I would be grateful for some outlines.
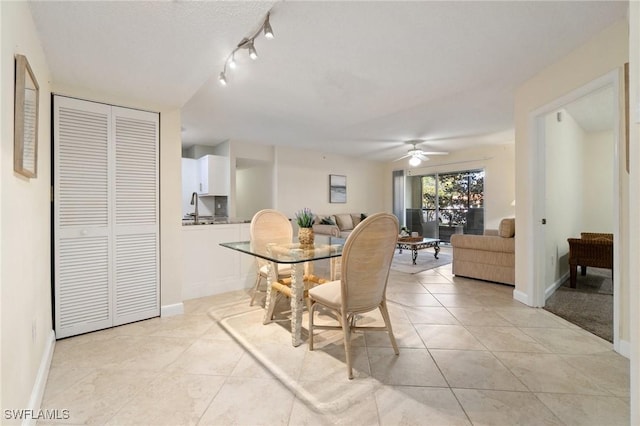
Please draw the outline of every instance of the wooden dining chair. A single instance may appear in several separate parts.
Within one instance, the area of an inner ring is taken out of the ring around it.
[[[349,380],[353,378],[351,350],[351,333],[355,330],[374,330],[387,332],[396,355],[399,351],[393,334],[386,301],[386,290],[389,272],[396,245],[399,226],[396,216],[386,213],[378,213],[368,217],[359,224],[348,237],[343,250],[340,280],[330,282],[309,290],[311,305],[309,315],[309,350],[313,350],[314,329],[343,329],[348,376]],[[356,322],[356,315],[368,312],[379,308],[384,321],[385,327],[357,327]],[[336,313],[340,321],[340,326],[314,325],[314,313],[319,305],[323,306]]]
[[[282,213],[276,210],[270,209],[265,209],[256,213],[253,217],[250,226],[250,239],[252,246],[256,249],[266,252],[267,243],[291,243],[293,235],[292,227],[288,218]],[[267,279],[268,267],[269,261],[255,256],[257,271],[257,275],[250,302],[250,306],[254,304],[257,293],[261,292],[266,293],[266,290],[260,290],[261,283]],[[276,264],[278,281],[283,281],[290,279],[292,271],[291,265],[280,265]]]

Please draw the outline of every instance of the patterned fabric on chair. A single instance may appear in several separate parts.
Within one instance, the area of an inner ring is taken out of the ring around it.
[[[570,284],[570,288],[576,288],[577,272],[577,266],[581,266],[581,275],[586,275],[586,270],[587,266],[609,269],[611,269],[613,274],[613,234],[603,233],[586,233],[582,232],[580,238],[568,238],[569,248]]]
[[[314,329],[343,329],[348,375],[349,379],[353,378],[351,351],[351,331],[356,330],[370,330],[387,331],[396,356],[399,352],[393,333],[386,302],[386,290],[390,267],[396,246],[399,226],[397,218],[393,215],[385,213],[379,213],[367,217],[353,230],[347,239],[343,250],[340,280],[327,283],[309,290],[311,305],[309,315],[309,350],[313,350],[313,337]],[[380,310],[384,321],[385,327],[356,327],[356,316],[376,309]],[[320,304],[336,313],[340,322],[340,326],[314,325],[314,313]]]

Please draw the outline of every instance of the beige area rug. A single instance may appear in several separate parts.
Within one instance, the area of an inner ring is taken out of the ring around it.
[[[281,311],[288,307],[285,300],[277,306],[276,312],[282,312],[281,319],[266,325],[262,324],[264,310],[260,308],[239,314],[225,317],[220,320],[220,325],[260,363],[309,406],[316,411],[324,414],[336,416],[336,423],[340,418],[340,414],[383,386],[382,382],[372,377],[368,360],[363,333],[355,333],[352,338],[353,364],[354,380],[348,380],[342,333],[338,331],[318,331],[314,340],[314,352],[308,349],[308,315],[305,311],[303,318],[302,345],[293,348],[289,320],[283,317],[289,313]],[[373,313],[361,318],[358,323],[368,325],[383,320]],[[334,324],[334,320],[326,315],[319,315],[317,323]],[[393,350],[389,347],[389,354],[393,356]]]
[[[400,272],[411,274],[415,274],[441,266],[449,264],[452,262],[452,256],[445,252],[440,252],[437,259],[435,259],[433,249],[418,250],[418,255],[416,261],[416,265],[412,265],[412,257],[411,250],[405,250],[400,254],[397,249],[390,269]]]

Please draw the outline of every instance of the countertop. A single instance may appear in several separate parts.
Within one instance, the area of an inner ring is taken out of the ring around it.
[[[198,224],[194,223],[193,218],[182,218],[182,226],[194,226],[209,225],[232,224],[237,224],[250,223],[251,221],[250,219],[240,218],[215,217],[207,216],[203,216],[199,218]]]

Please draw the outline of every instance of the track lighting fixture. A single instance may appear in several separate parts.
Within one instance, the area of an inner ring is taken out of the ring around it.
[[[221,85],[226,86],[227,82],[226,75],[228,65],[230,69],[236,69],[235,54],[239,49],[248,49],[249,57],[253,60],[256,60],[258,56],[254,43],[255,39],[263,31],[265,38],[270,39],[274,37],[272,28],[269,21],[270,15],[270,11],[266,16],[262,24],[256,32],[250,37],[243,38],[234,50],[229,55],[226,60],[222,71],[219,76],[219,81]]]

